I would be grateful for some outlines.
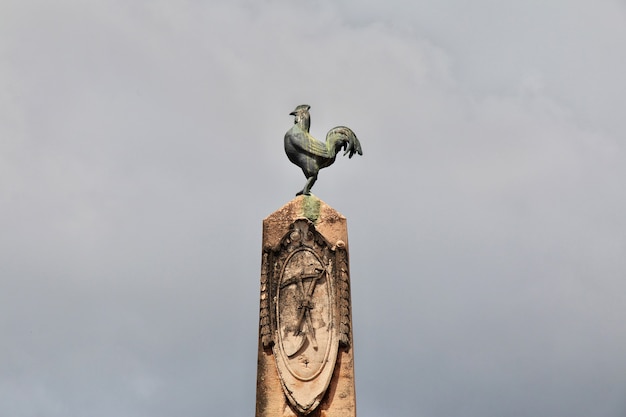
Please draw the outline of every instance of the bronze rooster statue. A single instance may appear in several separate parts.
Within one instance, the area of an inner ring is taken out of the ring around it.
[[[327,134],[325,143],[318,141],[309,134],[310,121],[309,105],[299,105],[290,115],[295,116],[294,125],[285,135],[284,140],[285,151],[290,161],[301,168],[307,180],[303,189],[295,195],[310,195],[310,191],[316,180],[320,169],[327,167],[334,163],[337,153],[343,149],[344,155],[349,154],[349,159],[356,153],[363,155],[361,144],[352,130],[343,126],[334,127]]]

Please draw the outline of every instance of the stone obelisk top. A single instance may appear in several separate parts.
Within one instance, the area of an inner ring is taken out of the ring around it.
[[[294,220],[300,218],[305,218],[313,223],[317,231],[321,233],[331,244],[336,244],[336,242],[342,240],[347,247],[348,242],[347,227],[347,222],[344,216],[321,200],[313,195],[300,195],[295,198],[276,211],[265,218],[263,222],[263,244],[264,248],[273,248],[277,246]]]
[[[345,217],[315,196],[300,195],[264,219],[262,253],[256,417],[356,417],[354,379],[347,223]]]

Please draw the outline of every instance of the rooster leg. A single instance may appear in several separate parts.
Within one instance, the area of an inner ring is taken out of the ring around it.
[[[301,195],[310,195],[310,190],[314,184],[317,179],[317,175],[313,175],[313,176],[308,177],[307,181],[305,184],[304,188],[296,194],[296,196]]]

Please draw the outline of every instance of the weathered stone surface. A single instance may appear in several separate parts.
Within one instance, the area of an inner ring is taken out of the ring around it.
[[[346,218],[314,196],[299,196],[263,220],[263,250],[262,259],[256,417],[296,416],[327,417],[356,417],[351,326],[350,286]]]

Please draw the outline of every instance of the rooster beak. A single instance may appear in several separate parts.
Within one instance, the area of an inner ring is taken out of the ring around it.
[[[294,111],[290,113],[289,114],[289,115],[296,116],[297,113]]]

